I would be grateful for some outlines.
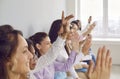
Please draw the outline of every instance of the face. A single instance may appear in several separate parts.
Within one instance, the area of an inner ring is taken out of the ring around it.
[[[36,54],[35,55],[35,50],[33,46],[31,46],[31,52],[33,56],[34,57],[30,59],[30,64],[29,62],[30,66],[30,69],[33,70],[35,68],[37,61],[38,58]]]
[[[51,46],[51,42],[49,37],[47,37],[49,36],[45,37],[41,43],[40,43],[38,47],[40,48],[38,48],[42,56],[43,55],[46,53],[47,53],[47,52]]]
[[[16,53],[12,56],[10,64],[11,62],[12,64],[11,71],[15,73],[20,73],[21,74],[28,73],[30,71],[29,64],[30,60],[33,56],[32,55],[28,50],[28,46],[26,40],[20,35],[18,35],[18,45],[16,51],[15,50]]]
[[[73,30],[75,33],[78,29],[78,28],[76,24],[73,24],[73,26],[71,30]]]

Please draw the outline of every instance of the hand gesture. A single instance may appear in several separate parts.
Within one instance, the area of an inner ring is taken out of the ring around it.
[[[96,22],[94,22],[90,25],[89,25],[87,33],[88,34],[93,30],[96,25]]]
[[[62,16],[61,20],[62,18],[62,23],[61,28],[63,28],[63,33],[61,34],[63,38],[67,38],[66,37],[70,30],[69,25],[69,20],[74,17],[73,15],[69,15],[65,17],[64,15],[64,11],[62,11]]]
[[[110,73],[112,64],[112,60],[110,56],[110,51],[105,48],[105,45],[103,48],[99,48],[97,56],[96,64],[95,68],[92,62],[91,61],[90,65],[88,72],[88,75],[89,79],[110,79]]]

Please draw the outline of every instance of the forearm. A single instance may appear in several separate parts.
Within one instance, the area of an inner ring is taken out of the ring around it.
[[[74,64],[77,53],[73,51],[71,52],[69,57],[65,63],[55,62],[55,70],[58,71],[65,71],[65,72],[69,70],[73,65]]]
[[[59,37],[58,38],[55,42],[47,53],[39,58],[36,66],[34,70],[35,72],[40,70],[47,66],[48,65],[53,63],[57,57],[60,52],[61,49],[64,45],[65,40],[64,40]]]

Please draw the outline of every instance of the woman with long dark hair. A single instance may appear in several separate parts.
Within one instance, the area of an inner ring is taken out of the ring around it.
[[[32,56],[30,52],[28,51],[27,44],[24,38],[23,37],[21,32],[16,30],[9,30],[7,31],[0,29],[0,79],[18,79],[20,78],[20,74],[25,74],[29,72],[30,70],[29,65],[29,61],[31,57],[32,59]]]

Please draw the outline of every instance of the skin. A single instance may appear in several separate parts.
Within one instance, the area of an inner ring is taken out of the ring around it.
[[[9,74],[8,74],[10,78],[8,79],[19,79],[20,75],[21,74],[25,74],[29,72],[30,71],[29,64],[30,59],[33,57],[32,55],[28,50],[28,46],[26,40],[20,35],[18,35],[18,45],[16,51],[15,52],[17,53],[15,53],[7,64],[7,69]]]
[[[29,51],[30,51],[30,52],[33,56],[34,57],[30,58],[29,67],[30,65],[30,70],[33,70],[35,68],[37,61],[38,58],[37,57],[35,54],[35,50],[33,46],[31,44],[31,47]],[[18,79],[28,79],[27,76],[29,74],[21,74],[20,78]]]
[[[112,64],[112,58],[111,58],[109,49],[108,49],[104,46],[101,48],[99,48],[97,56],[96,64],[95,68],[93,62],[90,63],[90,66],[88,72],[88,78],[91,79],[110,79],[110,75]]]
[[[31,46],[31,52],[33,56],[33,58],[31,58],[29,63],[31,71],[32,70],[35,68],[37,61],[38,58],[37,57],[35,54],[35,50],[33,46]]]
[[[84,42],[84,44],[82,48],[82,52],[87,55],[89,52],[89,48],[91,47],[92,41],[92,36],[89,34],[86,38]]]
[[[47,54],[46,53],[49,49],[51,46],[50,38],[48,36],[44,38],[42,42],[41,40],[41,43],[37,45],[37,48],[40,50],[38,51],[42,54],[41,55]]]
[[[78,26],[75,24],[74,23],[72,29],[74,32],[78,30]]]

